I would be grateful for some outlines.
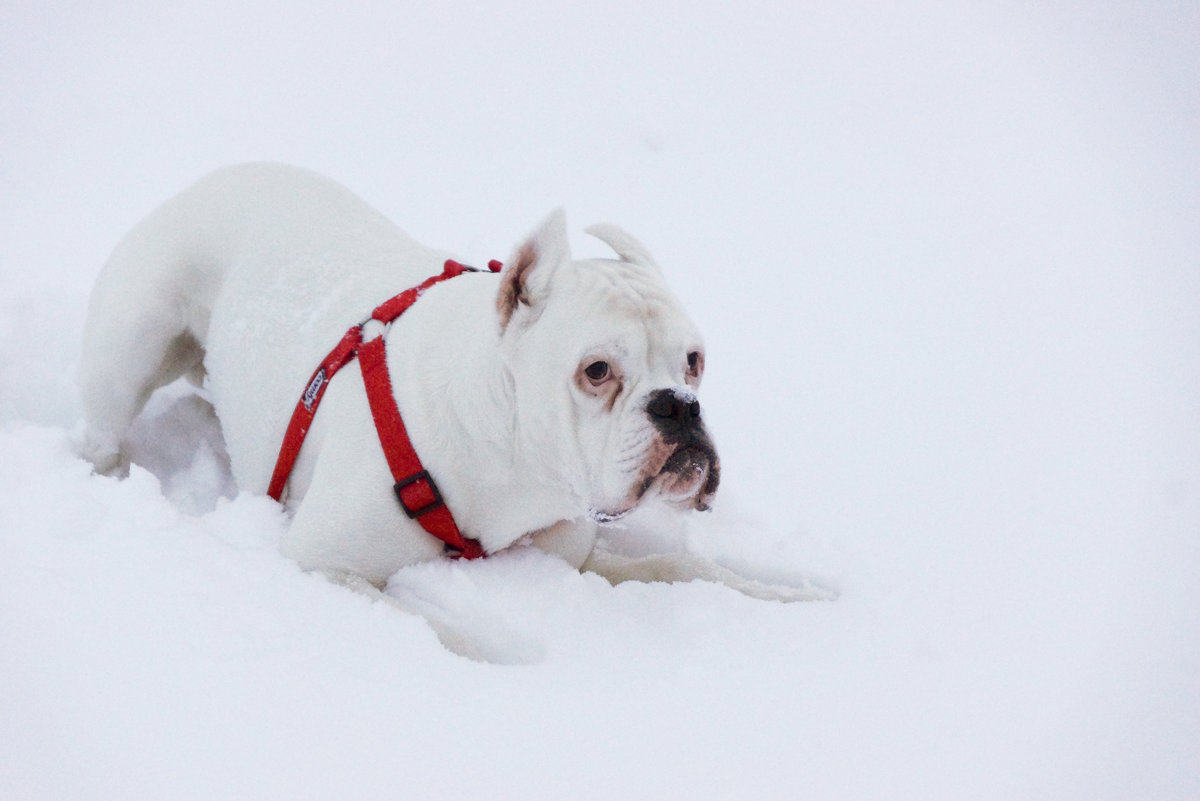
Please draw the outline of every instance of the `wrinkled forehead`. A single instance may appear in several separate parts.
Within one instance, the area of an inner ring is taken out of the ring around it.
[[[629,352],[650,347],[662,350],[665,357],[676,358],[675,350],[701,346],[700,335],[679,302],[656,269],[625,262],[602,260],[576,261],[576,291],[588,312],[585,316],[599,328],[609,330],[588,332],[599,339],[610,340],[614,349]],[[619,325],[611,327],[615,320]],[[590,324],[579,321],[586,327]]]
[[[656,269],[624,261],[596,259],[575,262],[576,279],[580,290],[593,309],[604,308],[623,315],[649,320],[665,316],[681,315],[682,308]]]

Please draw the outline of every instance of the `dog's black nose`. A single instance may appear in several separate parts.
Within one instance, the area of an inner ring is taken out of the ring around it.
[[[700,402],[690,395],[678,395],[675,390],[664,389],[652,392],[646,407],[647,411],[654,420],[660,424],[669,422],[682,427],[689,427],[698,423],[701,415]]]

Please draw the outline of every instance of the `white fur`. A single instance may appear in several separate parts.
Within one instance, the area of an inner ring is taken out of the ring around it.
[[[462,531],[493,553],[530,534],[533,542],[580,567],[592,553],[596,534],[593,519],[630,505],[631,485],[658,440],[645,408],[649,393],[664,388],[687,394],[686,354],[701,345],[699,335],[670,292],[645,248],[614,225],[590,228],[623,259],[572,261],[563,214],[556,211],[516,250],[503,276],[472,273],[433,287],[385,333],[394,392],[416,450],[439,486]],[[207,380],[240,489],[264,493],[291,413],[311,372],[349,327],[394,294],[440,272],[448,255],[419,245],[344,187],[299,168],[260,164],[229,168],[209,176],[155,210],[120,242],[95,285],[87,319],[80,376],[86,426],[83,452],[101,471],[121,470],[121,440],[151,391],[183,374]],[[282,548],[304,567],[379,584],[404,565],[439,557],[443,546],[404,515],[395,499],[356,363],[351,363],[331,382],[296,465],[284,500],[295,515]],[[619,366],[623,388],[610,404],[580,391],[575,376],[582,359],[605,359]],[[520,276],[521,295],[507,316],[497,311],[504,287]],[[688,563],[681,571],[657,571],[672,578],[722,577]],[[523,253],[529,269],[515,273]]]

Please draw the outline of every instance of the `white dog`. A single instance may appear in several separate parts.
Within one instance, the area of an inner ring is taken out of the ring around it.
[[[417,506],[441,509],[467,541],[492,554],[524,539],[613,581],[715,579],[754,596],[786,600],[814,597],[811,589],[768,587],[686,554],[628,560],[596,547],[597,528],[652,500],[691,510],[708,508],[719,483],[718,460],[695,397],[704,369],[703,342],[644,247],[614,225],[595,226],[588,231],[611,247],[620,259],[572,261],[562,212],[553,213],[515,252],[500,273],[468,272],[430,287],[395,321],[356,328],[381,302],[442,272],[448,255],[424,248],[342,186],[304,170],[278,165],[246,165],[215,172],[153,212],[120,242],[91,294],[80,375],[86,430],[82,452],[103,472],[122,470],[122,438],[152,391],[184,375],[207,382],[240,489],[267,491],[293,414],[320,399],[282,496],[294,516],[281,547],[300,564],[369,591],[406,565],[443,556],[448,545],[425,529]],[[366,342],[379,341],[394,400],[423,471],[406,487],[385,456],[363,374],[349,366],[333,380],[313,372],[351,329]]]

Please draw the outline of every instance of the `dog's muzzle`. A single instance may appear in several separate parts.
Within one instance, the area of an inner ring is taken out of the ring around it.
[[[680,502],[690,502],[696,509],[707,510],[719,484],[719,462],[715,448],[702,422],[700,402],[689,391],[675,389],[662,389],[651,393],[646,404],[646,412],[657,431],[666,456],[657,472],[644,478],[642,493],[654,486],[663,494]]]

